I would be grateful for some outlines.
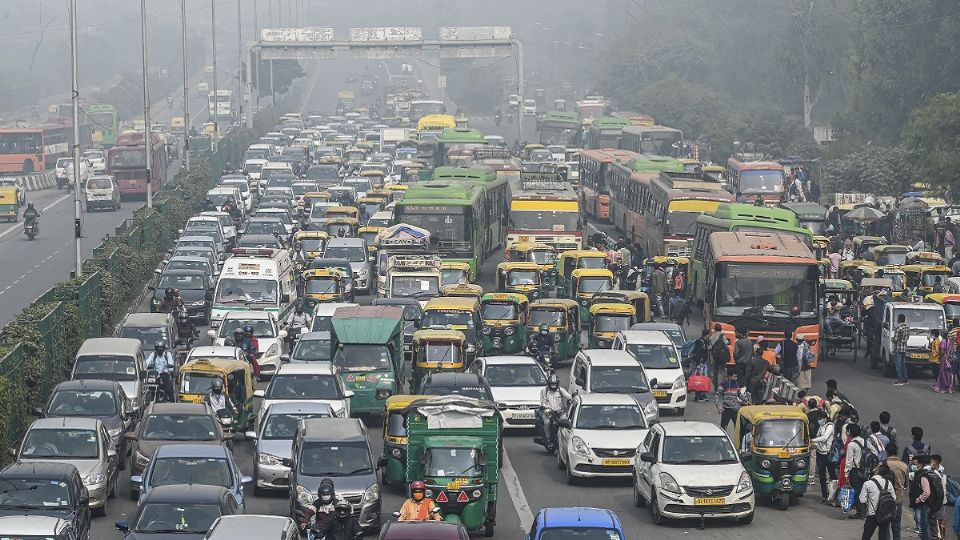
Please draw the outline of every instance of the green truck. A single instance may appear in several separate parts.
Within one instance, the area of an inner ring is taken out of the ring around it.
[[[331,321],[336,338],[337,346],[333,360],[347,389],[356,393],[351,399],[351,413],[383,414],[386,398],[398,393],[402,384],[404,367],[403,360],[403,308],[394,306],[353,306],[337,308]]]

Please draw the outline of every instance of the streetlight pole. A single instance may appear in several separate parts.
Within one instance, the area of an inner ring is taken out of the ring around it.
[[[72,147],[74,179],[74,224],[75,264],[74,277],[79,278],[82,274],[81,241],[81,210],[80,193],[81,189],[80,178],[80,143],[79,120],[79,100],[77,38],[77,9],[76,0],[70,0],[69,6],[70,14],[70,37],[71,59],[72,91],[73,149]]]
[[[143,91],[144,123],[144,141],[146,173],[146,204],[147,208],[153,208],[152,185],[152,173],[151,160],[152,148],[151,129],[148,66],[147,45],[146,6],[146,0],[141,0],[141,23],[142,47]]]
[[[256,63],[252,66],[253,70],[253,79],[248,74],[248,85],[251,85],[251,88],[256,87],[256,94],[251,96],[251,102],[256,104],[251,106],[247,114],[252,114],[252,112],[259,109],[259,67],[260,63],[259,58],[259,50],[256,57]],[[253,5],[254,9],[253,13],[254,41],[258,41],[260,34],[259,29],[257,0],[253,0]],[[247,62],[253,63],[254,57],[252,52]],[[256,84],[252,85],[253,80]]]
[[[213,90],[213,116],[214,132],[212,146],[213,153],[217,151],[219,134],[218,118],[219,108],[218,80],[217,63],[216,32],[216,12],[215,10],[216,0],[211,0],[211,25],[212,47]],[[209,107],[209,98],[208,100],[208,109]]]
[[[238,56],[237,77],[237,94],[239,118],[241,121],[244,113],[243,102],[244,104],[243,81],[243,61],[242,34],[241,1],[237,0],[236,4],[237,10],[237,52]]]
[[[184,124],[184,143],[183,147],[184,157],[184,167],[189,170],[190,166],[189,147],[189,138],[190,124],[188,87],[189,83],[188,76],[187,53],[186,22],[186,0],[180,0],[182,33],[181,37],[182,59],[183,81],[183,102]]]

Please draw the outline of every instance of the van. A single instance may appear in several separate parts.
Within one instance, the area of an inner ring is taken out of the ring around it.
[[[216,519],[205,536],[203,540],[300,540],[300,531],[296,523],[291,518],[279,516],[247,514],[245,515],[225,515]]]
[[[131,338],[89,338],[83,342],[75,356],[73,367],[71,371],[71,380],[107,379],[118,382],[130,400],[133,409],[139,414],[144,405],[140,399],[143,393],[146,360],[140,340]]]
[[[905,363],[907,368],[924,368],[932,370],[934,376],[938,374],[939,365],[930,362],[929,342],[930,330],[937,328],[942,336],[946,333],[946,319],[943,305],[934,303],[886,302],[883,307],[879,359],[875,356],[871,357],[871,368],[881,367],[884,377],[892,377],[896,375],[893,340],[899,316],[903,314],[906,323],[910,326]]]
[[[330,238],[325,246],[322,258],[327,259],[333,258],[349,260],[354,284],[354,291],[370,294],[372,282],[371,276],[374,259],[369,253],[366,242],[361,238]]]
[[[278,320],[283,320],[296,297],[293,263],[287,250],[283,249],[257,248],[235,248],[232,256],[225,261],[215,288],[210,320],[212,328],[218,328],[226,313],[240,309],[269,311],[275,313]]]
[[[115,211],[119,210],[121,206],[120,193],[119,187],[114,177],[107,175],[96,175],[89,178],[86,183],[84,191],[86,203],[86,210],[90,212],[96,209],[107,209]]]
[[[577,353],[571,368],[569,391],[571,395],[595,392],[627,394],[633,396],[641,407],[648,424],[659,420],[658,404],[650,388],[656,387],[658,382],[656,378],[648,379],[647,372],[637,359],[625,350],[594,349],[584,349]]]
[[[657,384],[653,386],[652,392],[660,411],[668,410],[681,415],[685,412],[687,397],[686,383],[678,349],[666,332],[658,330],[650,330],[634,331],[620,331],[614,339],[612,350],[625,350],[639,361],[650,377],[657,379]]]
[[[374,458],[369,446],[366,429],[360,420],[355,418],[316,418],[301,420],[293,444],[292,459],[285,460],[290,468],[291,503],[290,514],[297,522],[306,522],[306,511],[312,510],[318,487],[323,478],[335,477],[337,495],[343,498],[352,505],[354,515],[364,533],[379,530],[381,521],[381,499],[379,485],[378,463]]]

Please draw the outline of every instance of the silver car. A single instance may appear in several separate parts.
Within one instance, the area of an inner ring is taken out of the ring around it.
[[[79,531],[75,530],[69,521],[51,516],[28,515],[0,516],[0,538],[13,538],[61,540],[79,540]]]
[[[254,480],[255,495],[267,490],[287,490],[289,486],[289,467],[283,464],[283,460],[292,458],[292,445],[300,420],[307,418],[330,418],[334,416],[333,411],[329,404],[306,402],[304,403],[279,403],[269,406],[257,430],[246,432],[246,437],[255,441]]]
[[[89,505],[94,514],[106,515],[106,502],[109,496],[115,494],[119,468],[119,457],[106,427],[99,419],[75,417],[76,418],[45,418],[34,421],[24,436],[16,457],[18,463],[45,462],[51,461],[61,463],[66,462],[72,464],[76,467],[89,494]]]

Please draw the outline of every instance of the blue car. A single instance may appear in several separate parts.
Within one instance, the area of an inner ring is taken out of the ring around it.
[[[131,476],[131,490],[139,489],[141,503],[154,487],[166,485],[183,484],[198,484],[226,487],[240,507],[244,507],[244,486],[252,482],[252,477],[243,475],[234,459],[231,451],[222,445],[172,444],[157,448],[142,476]]]
[[[627,540],[621,522],[612,510],[587,507],[557,507],[541,509],[536,515],[533,528],[529,534],[525,535],[525,540],[557,540],[569,538],[576,538],[580,540]]]

